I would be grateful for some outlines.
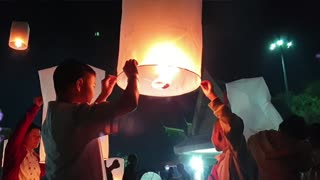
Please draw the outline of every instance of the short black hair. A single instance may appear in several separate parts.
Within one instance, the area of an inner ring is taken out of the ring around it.
[[[76,60],[72,58],[68,58],[63,61],[63,62],[59,64],[57,68],[55,69],[53,77],[54,84],[54,88],[57,96],[59,96],[64,92],[70,87],[76,83],[79,78],[83,78],[85,75],[89,74],[96,75],[95,71],[89,66]]]
[[[128,162],[131,163],[136,163],[138,159],[136,154],[129,154],[128,157]]]
[[[307,125],[303,117],[297,116],[298,115],[293,115],[285,119],[284,120],[279,126],[279,130],[284,133],[291,137],[303,140],[303,139],[307,138]]]
[[[309,138],[310,142],[314,149],[315,148],[320,148],[320,123],[314,123],[310,125],[309,124],[308,130]]]
[[[30,133],[31,131],[31,130],[35,129],[39,129],[41,132],[41,127],[33,123],[28,127],[28,129],[26,135]]]

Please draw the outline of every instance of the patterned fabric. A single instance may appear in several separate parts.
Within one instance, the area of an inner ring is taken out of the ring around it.
[[[24,159],[20,165],[19,178],[19,180],[40,180],[40,174],[41,172],[38,157],[33,153],[35,152],[30,152],[28,151]]]

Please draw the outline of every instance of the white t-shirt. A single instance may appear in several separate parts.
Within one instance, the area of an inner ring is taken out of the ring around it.
[[[47,116],[42,128],[42,137],[44,144],[46,155],[46,178],[50,180],[68,180],[72,179],[83,180],[103,180],[105,177],[105,170],[97,138],[103,133],[109,134],[117,131],[117,127],[114,122],[115,116],[115,112],[110,104],[106,103],[101,103],[96,105],[78,104],[80,105],[53,101],[48,104]]]

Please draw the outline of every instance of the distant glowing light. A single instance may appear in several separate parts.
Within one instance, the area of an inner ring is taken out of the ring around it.
[[[202,158],[197,156],[193,156],[190,161],[190,165],[195,171],[195,180],[202,180],[203,169],[204,165],[203,167],[203,162]]]
[[[16,39],[15,41],[15,45],[17,48],[21,48],[23,44],[23,41],[20,39]]]
[[[170,168],[170,166],[168,165],[167,166],[166,164],[165,169],[167,172]]]
[[[276,44],[274,43],[273,42],[270,46],[270,50],[274,50],[276,48]]]
[[[207,149],[202,149],[193,151],[191,152],[198,153],[218,153],[218,151],[214,148],[211,148]]]
[[[282,46],[284,42],[282,41],[284,40],[278,40],[277,43],[278,46]]]
[[[202,171],[203,169],[203,161],[201,157],[197,156],[193,156],[190,161],[190,165],[194,170],[198,171]]]
[[[0,108],[0,121],[1,121],[4,115],[2,111],[1,110]]]
[[[288,42],[287,45],[288,49],[289,48],[293,45],[292,42]]]
[[[95,32],[94,35],[96,37],[100,37],[100,32]]]

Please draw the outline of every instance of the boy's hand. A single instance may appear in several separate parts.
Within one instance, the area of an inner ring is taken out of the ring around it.
[[[38,106],[39,107],[41,107],[43,104],[43,100],[41,96],[34,98],[34,104]]]
[[[129,80],[131,78],[133,77],[134,78],[138,76],[138,72],[137,68],[138,62],[136,60],[132,59],[128,60],[127,60],[124,67],[123,68],[124,72]]]
[[[112,75],[109,75],[103,79],[101,83],[102,83],[101,88],[102,86],[102,93],[103,93],[108,97],[112,92],[115,85],[117,81],[117,77]]]
[[[120,164],[118,160],[116,160],[118,159],[114,160],[110,168],[115,169],[120,167]]]
[[[201,82],[201,88],[206,97],[211,101],[213,101],[216,97],[217,99],[217,97],[214,92],[213,89],[213,87],[210,81],[206,80],[205,80]]]

